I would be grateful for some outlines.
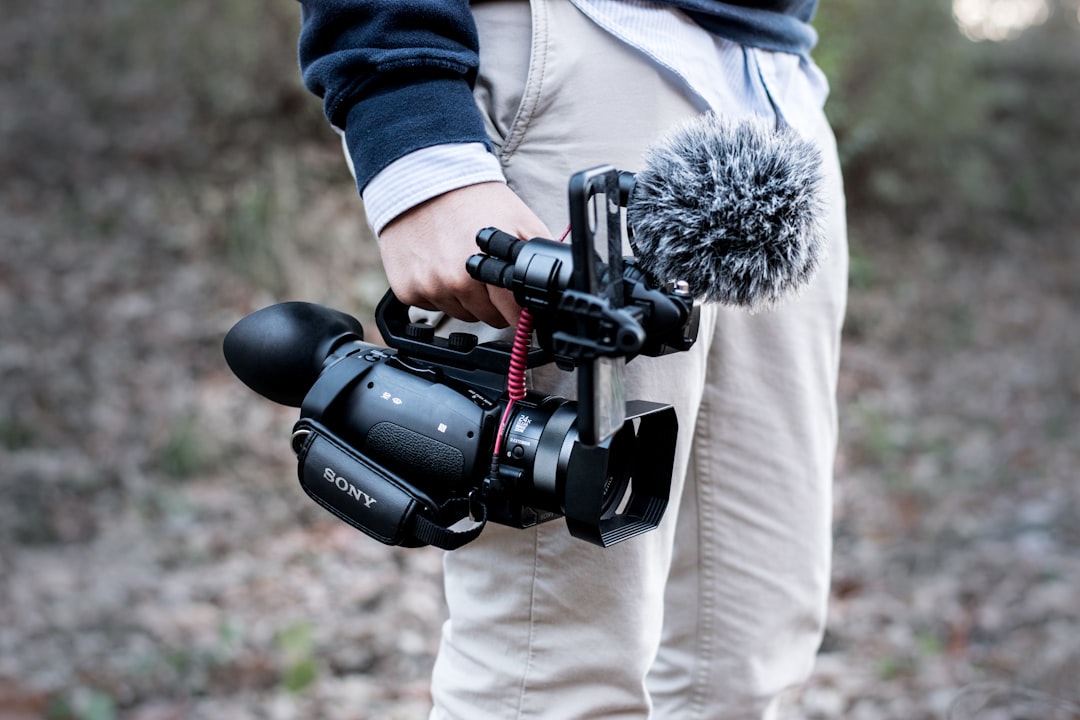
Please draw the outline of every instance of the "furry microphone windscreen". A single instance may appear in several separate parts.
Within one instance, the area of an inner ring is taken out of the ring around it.
[[[822,210],[821,153],[790,127],[777,128],[762,120],[728,120],[709,113],[681,126],[647,150],[627,206],[627,222],[632,231],[631,243],[642,267],[659,281],[685,280],[695,298],[753,309],[768,308],[809,281],[823,253],[824,239],[819,217]]]

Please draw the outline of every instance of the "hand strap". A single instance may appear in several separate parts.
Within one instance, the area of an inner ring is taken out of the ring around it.
[[[480,505],[480,515],[473,526],[462,530],[455,530],[435,523],[420,514],[415,516],[413,535],[422,544],[434,546],[446,550],[455,550],[477,538],[487,523],[487,511],[486,506]],[[445,513],[453,509],[455,515],[459,514],[454,524],[470,515],[470,501],[466,498],[456,498],[449,501],[440,507],[440,516],[445,517]]]
[[[470,514],[471,506],[469,498],[454,498],[440,505],[405,481],[341,441],[323,426],[308,419],[302,419],[294,429],[294,445],[298,458],[298,477],[303,490],[321,506],[348,524],[384,544],[411,547],[430,545],[447,550],[456,549],[475,539],[486,524],[487,514],[483,505],[476,524],[461,531],[450,528]]]

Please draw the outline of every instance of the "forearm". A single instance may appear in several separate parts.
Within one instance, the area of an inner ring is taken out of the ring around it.
[[[324,112],[331,123],[344,132],[359,190],[363,190],[376,174],[396,160],[416,150],[442,144],[478,142],[490,147],[471,93],[478,66],[476,29],[466,0],[301,0],[303,25],[298,49],[305,86],[324,100]]]
[[[503,182],[501,168],[492,155],[483,120],[472,94],[479,63],[475,25],[467,0],[302,0],[303,20],[299,49],[305,86],[324,99],[324,112],[332,124],[343,132],[358,186],[366,200],[372,199],[380,249],[389,282],[399,298],[411,305],[444,311],[459,319],[504,326],[517,318],[518,309],[510,293],[472,280],[465,271],[466,259],[476,251],[475,235],[482,227],[497,226],[524,239],[549,235],[547,228]],[[424,188],[409,187],[412,179]],[[476,152],[488,154],[480,161]]]

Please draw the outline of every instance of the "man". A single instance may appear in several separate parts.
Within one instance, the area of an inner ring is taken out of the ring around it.
[[[462,0],[304,0],[300,59],[308,87],[323,98],[327,116],[343,136],[392,289],[405,303],[448,315],[447,324],[478,321],[496,329],[515,323],[519,311],[509,293],[471,280],[463,270],[478,230],[492,225],[524,239],[556,236],[567,224],[566,184],[570,174],[602,163],[636,171],[643,150],[674,125],[708,110],[734,118],[756,116],[791,126],[824,151],[828,203],[823,218],[830,253],[807,290],[775,311],[756,313],[704,305],[698,342],[689,353],[635,360],[627,366],[627,397],[673,404],[681,422],[671,503],[659,529],[604,550],[570,537],[561,522],[521,530],[489,525],[477,540],[445,557],[445,582],[449,612],[432,681],[433,719],[574,718],[774,718],[783,692],[807,678],[823,628],[829,575],[831,478],[836,439],[835,383],[846,288],[846,240],[841,182],[833,139],[821,109],[827,87],[808,54],[817,37],[809,25],[817,0],[647,2],[642,0],[512,0],[467,3]],[[534,386],[550,394],[572,394],[570,375],[546,367],[534,373]]]

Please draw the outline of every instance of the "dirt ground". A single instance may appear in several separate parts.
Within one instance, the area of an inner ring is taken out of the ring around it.
[[[169,720],[268,718],[401,719],[427,716],[427,680],[444,615],[438,551],[386,549],[331,518],[302,495],[287,443],[295,411],[272,406],[238,384],[222,361],[221,338],[239,317],[273,301],[294,298],[334,304],[370,324],[371,307],[385,288],[355,193],[330,138],[259,141],[258,160],[218,145],[185,156],[185,127],[106,133],[89,110],[61,93],[4,118],[0,241],[0,719]],[[829,625],[812,680],[799,694],[797,716],[809,720],[1080,718],[1080,309],[1080,221],[1066,217],[1049,227],[935,210],[914,227],[899,228],[882,215],[852,216],[852,280],[840,384],[841,434],[835,497],[835,566]],[[37,111],[62,114],[73,107],[83,120],[59,134],[35,122]],[[213,183],[196,180],[189,167],[205,160],[217,168]],[[14,99],[13,76],[5,75],[4,96]]]
[[[231,717],[410,718],[424,715],[427,678],[443,615],[438,552],[388,550],[315,509],[297,486],[286,442],[294,413],[258,399],[233,379],[220,357],[220,338],[239,316],[274,299],[206,248],[218,230],[137,214],[140,189],[111,177],[87,197],[80,222],[106,222],[118,202],[125,207],[113,242],[87,243],[65,211],[43,212],[39,197],[5,192],[0,267],[3,481],[0,622],[0,718],[49,717],[156,719]],[[1080,718],[1080,487],[1077,482],[1080,348],[1078,244],[1031,237],[1017,228],[976,249],[924,228],[914,245],[867,221],[853,225],[854,269],[841,384],[842,442],[837,479],[834,588],[829,629],[814,677],[799,703],[806,718]],[[323,256],[299,242],[285,255],[305,258],[299,278],[323,261],[338,266],[330,288],[287,288],[283,296],[341,295],[363,312],[363,300],[336,284],[374,273],[370,245],[337,255],[326,248],[363,232],[352,189],[346,186],[310,208],[309,237],[324,238]],[[299,150],[290,161],[321,171],[336,159],[317,149]]]

